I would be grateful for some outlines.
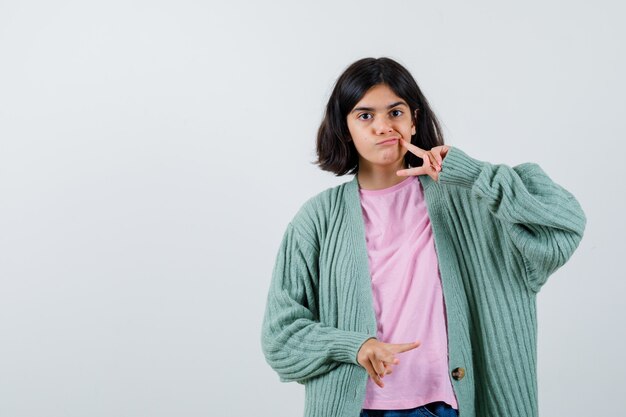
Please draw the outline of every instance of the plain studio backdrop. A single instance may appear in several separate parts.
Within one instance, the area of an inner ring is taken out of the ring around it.
[[[589,220],[583,241],[568,263],[553,274],[538,296],[538,371],[539,407],[541,416],[611,415],[626,395],[624,354],[625,234],[625,107],[624,8],[619,1],[447,2],[397,1],[296,2],[116,1],[2,1],[0,14],[0,417],[299,416],[304,409],[304,386],[281,382],[262,356],[260,330],[272,269],[284,228],[306,198],[353,177],[337,177],[314,166],[316,132],[335,79],[353,61],[367,56],[395,58],[411,71],[442,122],[446,142],[481,160],[510,165],[533,161],[578,198]]]

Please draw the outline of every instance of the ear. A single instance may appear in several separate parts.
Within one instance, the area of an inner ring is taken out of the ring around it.
[[[418,116],[419,108],[416,108],[414,111],[414,118],[412,118],[412,135],[415,135],[416,133],[416,124]]]

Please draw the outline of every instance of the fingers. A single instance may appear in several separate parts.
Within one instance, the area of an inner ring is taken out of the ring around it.
[[[435,148],[434,148],[429,151],[431,156],[432,156],[431,160],[433,160],[437,162],[437,167],[441,168],[441,166],[443,159],[441,155],[442,148],[437,147]]]
[[[378,377],[382,378],[385,374],[385,364],[380,360],[373,360],[372,363],[373,368],[376,373]]]
[[[383,388],[384,384],[380,375],[383,374],[384,376],[384,369],[383,371],[379,373],[374,367],[371,361],[367,363],[365,367],[368,373],[371,378],[379,387]],[[376,362],[378,361],[373,361]]]
[[[386,350],[378,350],[371,355],[370,355],[365,367],[369,375],[372,379],[379,387],[383,388],[384,384],[382,380],[386,374],[391,374],[392,372],[391,365],[399,363],[399,361],[392,353],[385,349]]]
[[[385,373],[387,374],[391,374],[393,371],[391,365],[385,364]],[[383,376],[384,378],[384,375]]]
[[[440,152],[441,157],[444,158],[447,154],[451,146],[447,145],[442,145]]]
[[[440,167],[442,166],[443,160],[446,156],[451,146],[447,145],[441,145],[439,146],[433,147],[430,151],[435,157]]]
[[[382,380],[386,374],[392,374],[392,365],[397,365],[401,361],[393,354],[404,352],[418,347],[421,343],[420,341],[410,343],[394,344],[385,343],[372,339],[364,344],[361,351],[359,351],[359,362],[366,370],[371,379],[380,387],[383,388],[384,384]]]
[[[435,155],[432,151],[427,151],[420,148],[407,141],[400,139],[400,143],[407,148],[410,152],[423,159],[425,154],[430,155],[430,161],[435,162],[436,160],[435,168],[440,168],[442,162],[442,158],[439,154]],[[441,151],[441,148],[436,150]]]
[[[441,164],[442,158],[436,153],[432,150],[428,151],[427,152],[428,156],[430,161],[431,161],[431,165],[435,170],[440,171],[441,169]]]
[[[400,176],[417,175],[421,175],[426,174],[430,176],[436,181],[438,177],[437,172],[441,171],[441,166],[443,159],[439,153],[443,150],[438,147],[433,148],[438,152],[427,151],[420,148],[407,141],[400,139],[400,143],[408,149],[412,153],[424,160],[422,167],[418,167],[400,170],[395,173]]]
[[[401,353],[416,348],[422,344],[419,340],[415,342],[399,344],[385,344],[387,351],[385,352],[379,351],[374,355],[374,358],[370,358],[367,369],[370,376],[375,383],[383,389],[384,385],[382,380],[386,374],[391,374],[393,371],[391,365],[395,365],[399,364],[399,359],[395,357],[393,353]]]
[[[426,174],[427,174],[435,181],[439,180],[438,179],[438,173],[436,169],[431,165],[431,161],[429,156],[430,154],[429,153],[425,153],[423,157],[423,166],[425,166]]]
[[[428,154],[425,153],[423,158],[424,162],[422,166],[418,167],[402,169],[395,172],[399,176],[410,176],[423,175],[425,174],[430,176],[433,180],[437,181],[438,177],[438,170],[434,168],[429,159]]]
[[[421,175],[428,174],[427,170],[425,166],[421,166],[419,167],[409,168],[396,171],[396,174],[400,176],[419,175]]]
[[[422,156],[426,151],[414,145],[409,142],[402,139],[400,139],[400,143],[404,146],[412,153],[421,158],[422,158]]]
[[[418,347],[422,344],[421,343],[420,341],[415,341],[415,342],[399,344],[393,344],[389,345],[389,346],[394,353],[401,353]]]

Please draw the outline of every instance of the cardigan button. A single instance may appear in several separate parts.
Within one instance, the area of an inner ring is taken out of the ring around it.
[[[452,376],[455,380],[459,380],[463,378],[465,375],[465,371],[463,367],[456,367],[452,372]]]

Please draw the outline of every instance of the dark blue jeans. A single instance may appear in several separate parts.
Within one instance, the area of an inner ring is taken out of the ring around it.
[[[433,402],[416,408],[397,410],[378,410],[362,409],[359,417],[458,417],[458,413],[456,409],[453,408],[445,402],[437,401],[439,402]]]

